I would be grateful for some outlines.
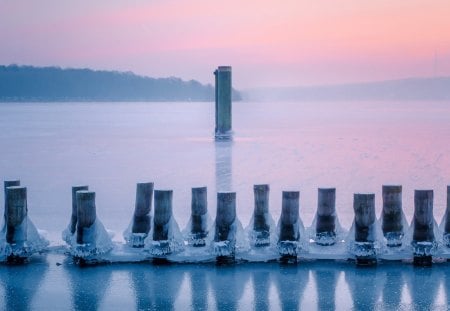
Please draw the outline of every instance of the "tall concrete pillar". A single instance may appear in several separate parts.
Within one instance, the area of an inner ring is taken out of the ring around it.
[[[414,265],[421,266],[430,266],[432,263],[432,255],[435,239],[434,233],[433,198],[433,190],[415,190],[414,195],[414,207],[413,226],[414,226],[412,242],[414,258]]]
[[[215,135],[216,139],[227,138],[231,134],[232,126],[232,89],[231,66],[219,66],[217,70],[214,71],[215,79]]]

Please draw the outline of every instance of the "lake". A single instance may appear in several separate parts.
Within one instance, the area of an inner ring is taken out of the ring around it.
[[[45,230],[52,246],[62,245],[61,232],[69,223],[71,210],[71,185],[86,184],[96,193],[97,214],[107,228],[115,232],[114,241],[123,241],[121,232],[127,228],[133,212],[136,182],[155,182],[155,189],[172,189],[174,193],[173,211],[180,228],[186,226],[190,213],[191,187],[208,186],[209,212],[215,217],[216,191],[237,191],[237,214],[244,226],[249,222],[253,209],[253,184],[270,183],[270,211],[277,220],[281,210],[281,190],[300,190],[300,215],[305,225],[310,225],[317,207],[317,187],[336,187],[336,207],[340,222],[347,229],[353,221],[353,193],[375,193],[377,216],[381,213],[381,185],[386,184],[403,184],[403,206],[408,222],[412,218],[414,189],[434,189],[434,215],[439,224],[446,208],[446,187],[450,182],[450,102],[325,102],[303,103],[279,102],[237,102],[233,104],[233,122],[234,138],[232,142],[214,142],[214,103],[171,103],[0,103],[0,179],[18,179],[28,188],[29,215],[38,228]],[[64,256],[51,254],[31,267],[1,267],[4,309],[10,300],[17,302],[10,289],[23,288],[21,277],[14,276],[19,269],[36,274],[40,285],[49,288],[51,297],[69,297],[55,299],[68,309],[78,309],[77,305],[69,302],[85,290],[78,284],[84,277],[91,282],[105,282],[108,289],[93,287],[95,306],[105,309],[130,307],[139,309],[139,294],[134,298],[134,289],[144,297],[143,309],[152,309],[152,302],[146,302],[147,285],[162,290],[143,283],[160,273],[168,278],[183,278],[168,282],[167,297],[159,293],[155,299],[178,309],[193,305],[197,298],[189,291],[197,286],[208,293],[198,304],[201,308],[237,309],[257,308],[259,289],[269,294],[269,307],[281,308],[285,299],[289,299],[286,310],[300,306],[318,308],[323,292],[334,297],[326,283],[334,282],[338,291],[335,308],[389,306],[389,299],[399,299],[397,305],[408,309],[413,303],[445,308],[448,287],[447,263],[425,270],[394,264],[383,264],[373,270],[360,270],[347,263],[308,263],[298,267],[284,268],[271,264],[254,266],[262,273],[254,273],[252,264],[229,268],[220,272],[214,267],[182,266],[157,268],[147,265],[114,265],[83,270],[63,261]],[[32,309],[46,306],[46,293],[37,290],[26,304]],[[375,279],[379,285],[359,305],[358,284],[371,284]],[[285,294],[285,283],[290,281],[300,288],[296,299]],[[419,290],[423,282],[434,282],[433,292],[426,296]],[[224,294],[228,287],[220,288],[220,278],[231,283],[231,297]],[[390,281],[398,296],[383,290]],[[80,298],[82,303],[89,303],[91,298]],[[305,279],[305,284],[296,284],[298,279]],[[218,307],[224,301],[231,304]]]

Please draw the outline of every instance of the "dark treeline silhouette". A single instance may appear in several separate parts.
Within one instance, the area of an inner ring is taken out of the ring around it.
[[[409,100],[450,100],[450,77],[438,77],[434,78],[413,78],[373,82],[335,85],[312,86],[296,87],[274,88],[264,88],[249,90],[245,92],[244,97],[249,100],[268,101],[318,101],[341,100],[378,100],[382,101]]]
[[[195,80],[185,81],[178,78],[154,78],[138,76],[130,72],[102,71],[96,71],[89,69],[63,69],[56,67],[39,67],[11,65],[7,66],[0,66],[0,101],[123,101],[214,101],[214,88],[211,84],[203,85]],[[240,94],[234,89],[233,100],[240,100]]]

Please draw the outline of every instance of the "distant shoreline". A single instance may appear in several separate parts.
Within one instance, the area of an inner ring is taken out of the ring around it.
[[[0,102],[189,102],[214,101],[215,97],[214,87],[210,84],[205,85],[193,80],[185,81],[177,77],[161,78],[142,77],[130,72],[104,71],[97,71],[89,69],[62,69],[58,67],[41,67],[10,65],[8,66],[0,66]],[[242,95],[237,91],[233,89],[233,100],[240,100]]]

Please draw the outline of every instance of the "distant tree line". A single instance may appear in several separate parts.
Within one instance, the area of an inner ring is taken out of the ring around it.
[[[194,80],[184,81],[178,78],[154,78],[138,76],[130,72],[102,71],[96,71],[89,69],[63,69],[56,67],[39,67],[11,65],[7,66],[0,66],[0,101],[123,101],[214,101],[214,87],[210,84],[204,85]],[[240,100],[241,96],[238,91],[233,90],[233,100]]]

